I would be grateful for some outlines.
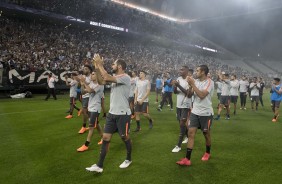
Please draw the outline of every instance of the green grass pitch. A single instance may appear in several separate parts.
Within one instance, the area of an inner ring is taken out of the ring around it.
[[[211,159],[207,162],[202,162],[201,157],[205,150],[204,138],[199,130],[197,133],[194,148],[191,159],[193,165],[189,167],[178,166],[175,162],[186,155],[186,145],[182,144],[182,150],[178,153],[171,152],[177,142],[179,131],[178,123],[175,116],[175,110],[170,112],[167,106],[162,112],[158,112],[154,103],[154,93],[150,97],[150,113],[154,121],[154,126],[152,130],[148,130],[148,122],[143,117],[141,121],[142,131],[138,133],[130,133],[133,142],[132,165],[126,169],[120,169],[119,165],[124,161],[126,153],[125,146],[117,134],[114,134],[109,151],[104,163],[104,172],[100,174],[86,172],[85,168],[97,162],[99,156],[100,148],[97,144],[99,137],[95,130],[89,150],[83,153],[79,153],[75,150],[85,142],[87,134],[79,135],[78,132],[82,124],[82,117],[75,117],[69,120],[64,118],[68,109],[68,95],[59,95],[57,101],[50,99],[46,103],[43,96],[36,95],[31,99],[0,99],[0,148],[0,180],[2,184],[18,183],[22,184],[81,183],[97,184],[102,183],[143,183],[161,184],[186,183],[217,183],[241,183],[263,183],[282,183],[282,118],[276,124],[271,121],[273,115],[270,107],[269,94],[265,93],[264,98],[265,108],[259,107],[258,112],[251,112],[249,98],[247,105],[248,109],[244,111],[238,109],[236,117],[232,115],[229,121],[223,118],[218,121],[213,121],[212,130],[212,140]],[[106,93],[106,108],[109,109],[109,93]],[[216,114],[217,99],[214,95],[214,106]],[[134,120],[131,125],[132,131],[137,126]],[[104,124],[106,119],[100,118],[100,124]]]

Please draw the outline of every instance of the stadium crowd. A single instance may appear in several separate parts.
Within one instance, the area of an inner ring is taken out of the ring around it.
[[[162,73],[166,71],[170,72],[172,76],[176,76],[180,66],[188,65],[191,69],[202,63],[209,65],[211,74],[215,74],[219,70],[229,73],[236,73],[238,77],[249,73],[239,67],[231,66],[223,64],[218,58],[183,52],[174,48],[165,48],[156,44],[145,44],[133,39],[125,38],[113,32],[106,32],[99,30],[84,29],[53,24],[34,21],[24,21],[1,16],[1,51],[0,60],[6,69],[10,66],[18,70],[34,71],[41,70],[71,70],[82,71],[84,63],[90,63],[91,59],[95,53],[101,53],[105,58],[105,62],[109,64],[107,69],[110,69],[110,65],[115,58],[123,58],[128,61],[130,70],[142,69],[147,71],[149,75],[154,78],[158,74]]]

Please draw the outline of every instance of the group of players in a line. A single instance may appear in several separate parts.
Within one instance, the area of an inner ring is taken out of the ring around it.
[[[86,142],[76,150],[82,152],[88,150],[90,144],[94,129],[97,129],[101,139],[98,144],[102,145],[99,159],[97,163],[85,169],[89,171],[103,172],[103,165],[105,157],[109,149],[109,146],[113,133],[118,132],[126,147],[127,152],[125,161],[118,167],[127,168],[132,162],[131,156],[132,148],[132,144],[129,136],[131,119],[135,118],[137,125],[134,132],[141,131],[140,114],[149,120],[149,129],[153,129],[153,121],[149,114],[149,96],[151,88],[150,81],[146,79],[146,72],[141,70],[138,78],[136,72],[126,72],[126,62],[118,58],[112,65],[112,71],[113,75],[108,74],[103,65],[103,58],[96,54],[93,59],[93,66],[94,70],[88,65],[84,65],[83,76],[73,72],[69,79],[66,75],[66,83],[70,88],[70,106],[69,115],[65,118],[72,118],[74,109],[78,110],[78,115],[83,114],[83,126],[78,133],[82,134],[89,130]],[[209,76],[209,68],[205,65],[201,65],[197,67],[195,72],[186,66],[182,66],[179,71],[179,77],[175,80],[171,79],[168,73],[164,74],[163,79],[158,78],[156,82],[156,103],[158,100],[158,94],[162,93],[162,98],[158,110],[162,111],[163,106],[167,101],[173,111],[172,93],[174,92],[177,96],[176,109],[177,119],[179,122],[180,131],[177,144],[171,152],[180,152],[182,143],[187,143],[186,156],[178,161],[177,164],[189,166],[191,163],[190,159],[194,145],[194,141],[197,130],[201,129],[205,138],[205,143],[206,150],[202,157],[201,161],[209,161],[211,154],[211,141],[210,128],[212,124],[214,114],[212,104],[212,98],[214,90],[214,82]],[[226,119],[230,119],[230,99],[234,106],[234,116],[236,113],[236,106],[238,95],[240,92],[241,104],[241,109],[245,109],[246,102],[244,98],[246,95],[249,87],[252,103],[252,109],[254,109],[254,102],[256,102],[256,111],[258,107],[260,83],[256,82],[256,78],[250,83],[243,77],[239,82],[233,74],[230,79],[228,74],[219,72],[217,82],[216,80],[217,92],[221,94],[219,98],[218,113],[214,119],[219,120],[222,109],[226,108]],[[280,101],[279,97],[282,92],[279,78],[275,78],[273,83],[272,90],[277,97],[272,99],[273,109],[275,114],[273,120],[277,121]],[[111,84],[110,105],[110,109],[106,117],[104,105],[104,86],[106,82]],[[102,108],[106,121],[104,128],[99,125],[99,115]],[[75,105],[75,101],[81,92],[82,111]],[[89,128],[85,127],[89,121]],[[80,91],[76,89],[80,86]]]

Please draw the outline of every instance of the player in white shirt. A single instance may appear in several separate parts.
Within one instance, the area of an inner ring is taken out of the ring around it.
[[[192,95],[188,96],[189,85],[186,79],[188,75],[188,67],[186,66],[182,66],[179,71],[180,77],[179,77],[175,80],[171,81],[174,87],[174,92],[177,96],[177,101],[176,105],[177,111],[177,119],[179,123],[180,131],[178,139],[178,143],[172,151],[173,152],[175,153],[180,151],[181,150],[181,146],[182,142],[187,143],[188,141],[188,137],[187,139],[188,133],[188,121],[187,121],[190,117],[192,101],[191,100],[191,96]],[[185,139],[183,142],[183,137]]]
[[[254,102],[256,102],[256,110],[258,110],[259,98],[260,83],[258,82],[257,77],[254,77],[253,82],[252,81],[250,85],[251,99],[251,107],[253,111],[254,109]]]
[[[196,80],[191,77],[187,77],[188,84],[191,86],[191,90],[189,90],[189,94],[193,94],[195,96],[193,106],[190,117],[190,121],[188,133],[188,142],[187,146],[186,157],[175,163],[180,165],[187,166],[191,165],[190,157],[194,146],[195,138],[196,133],[198,129],[201,129],[205,138],[206,151],[202,158],[202,161],[207,161],[210,159],[211,139],[210,128],[212,124],[213,115],[212,98],[214,90],[214,83],[211,79],[207,77],[209,70],[206,65],[200,65],[196,71],[197,78]]]
[[[126,64],[124,60],[119,59],[112,63],[112,70],[115,76],[109,75],[104,68],[103,63],[103,59],[96,53],[93,60],[94,67],[99,70],[104,80],[112,83],[111,87],[110,104],[110,109],[106,119],[106,122],[103,135],[103,141],[100,153],[99,161],[91,166],[86,168],[87,171],[100,173],[103,172],[103,166],[104,160],[109,149],[109,146],[113,133],[118,132],[126,147],[126,159],[119,167],[123,169],[128,167],[132,162],[131,158],[132,146],[131,140],[129,134],[131,116],[131,112],[128,101],[130,90],[130,78],[125,72],[126,68]],[[98,80],[99,83],[99,77]]]
[[[224,107],[226,108],[226,117],[225,119],[229,120],[230,118],[230,105],[229,107],[230,101],[230,90],[231,86],[230,85],[229,74],[223,73],[225,74],[223,74],[219,72],[218,75],[219,78],[222,83],[222,91],[220,99],[220,104],[218,110],[216,119],[215,117],[214,119],[219,121],[221,112]]]
[[[134,97],[136,86],[137,81],[135,72],[128,72],[128,74],[131,78],[130,82],[131,84],[130,92],[129,97],[129,103],[132,115],[131,114],[131,119],[135,118],[134,105]]]
[[[55,79],[52,74],[53,73],[49,73],[48,76],[47,80],[48,88],[48,94],[45,99],[46,102],[50,97],[50,94],[52,94],[52,95],[54,99],[54,100],[58,100],[57,99],[55,91]]]
[[[84,65],[83,72],[84,75],[80,77],[81,85],[82,101],[82,105],[83,111],[82,109],[83,117],[83,124],[81,128],[78,133],[81,134],[85,133],[88,129],[86,126],[89,120],[88,109],[89,98],[89,94],[88,92],[83,89],[85,89],[84,85],[85,85],[89,85],[91,81],[91,74],[92,70],[91,66],[87,65]],[[84,84],[83,86],[82,83]]]
[[[69,81],[68,82],[68,77],[69,76],[65,75],[65,79],[66,85],[70,87],[70,106],[69,115],[64,118],[69,119],[73,118],[73,110],[76,109],[79,113],[80,111],[80,109],[75,105],[76,103],[77,91],[76,91],[78,84],[77,80],[75,80],[75,77],[77,77],[77,74],[76,73],[72,73]]]
[[[97,80],[96,73],[97,72],[92,72],[91,75],[91,81],[89,85],[86,84],[85,81],[82,81],[82,85],[84,86],[84,90],[89,93],[89,97],[88,110],[90,118],[89,126],[89,130],[88,134],[87,139],[84,145],[77,149],[78,152],[82,152],[88,150],[89,148],[89,144],[90,144],[94,129],[97,129],[98,133],[102,139],[103,133],[101,126],[99,124],[99,120],[98,120],[100,112],[101,112],[101,102],[103,94],[104,88],[104,86],[103,85],[99,85]],[[101,140],[98,144],[101,142],[101,144],[102,144]]]
[[[139,75],[139,79],[136,84],[135,95],[134,103],[135,105],[135,110],[136,120],[137,126],[134,132],[137,132],[141,130],[140,119],[140,114],[144,114],[142,115],[149,120],[149,127],[151,130],[153,126],[153,122],[149,114],[149,96],[151,88],[151,84],[149,80],[146,79],[146,72],[144,71],[140,71]]]
[[[240,109],[242,109],[246,110],[246,103],[247,95],[249,84],[248,80],[247,80],[246,76],[242,76],[242,78],[239,82],[239,86],[240,98],[241,105]]]
[[[230,100],[231,98],[231,103],[235,104],[234,105],[234,110],[233,114],[236,115],[236,110],[238,97],[239,89],[239,81],[238,81],[236,76],[234,73],[232,76],[231,74],[230,87],[231,85],[230,94],[231,96]]]

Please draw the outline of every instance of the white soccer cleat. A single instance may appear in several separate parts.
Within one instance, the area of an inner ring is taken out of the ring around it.
[[[127,168],[132,162],[133,161],[125,160],[119,167],[123,169],[123,168]]]
[[[188,143],[188,138],[186,136],[185,138],[182,142],[182,144],[184,144]]]
[[[176,146],[175,147],[172,151],[174,153],[176,153],[180,151],[182,149],[180,147]]]
[[[103,168],[101,168],[95,164],[90,167],[87,167],[86,170],[92,172],[102,173],[103,172]]]

